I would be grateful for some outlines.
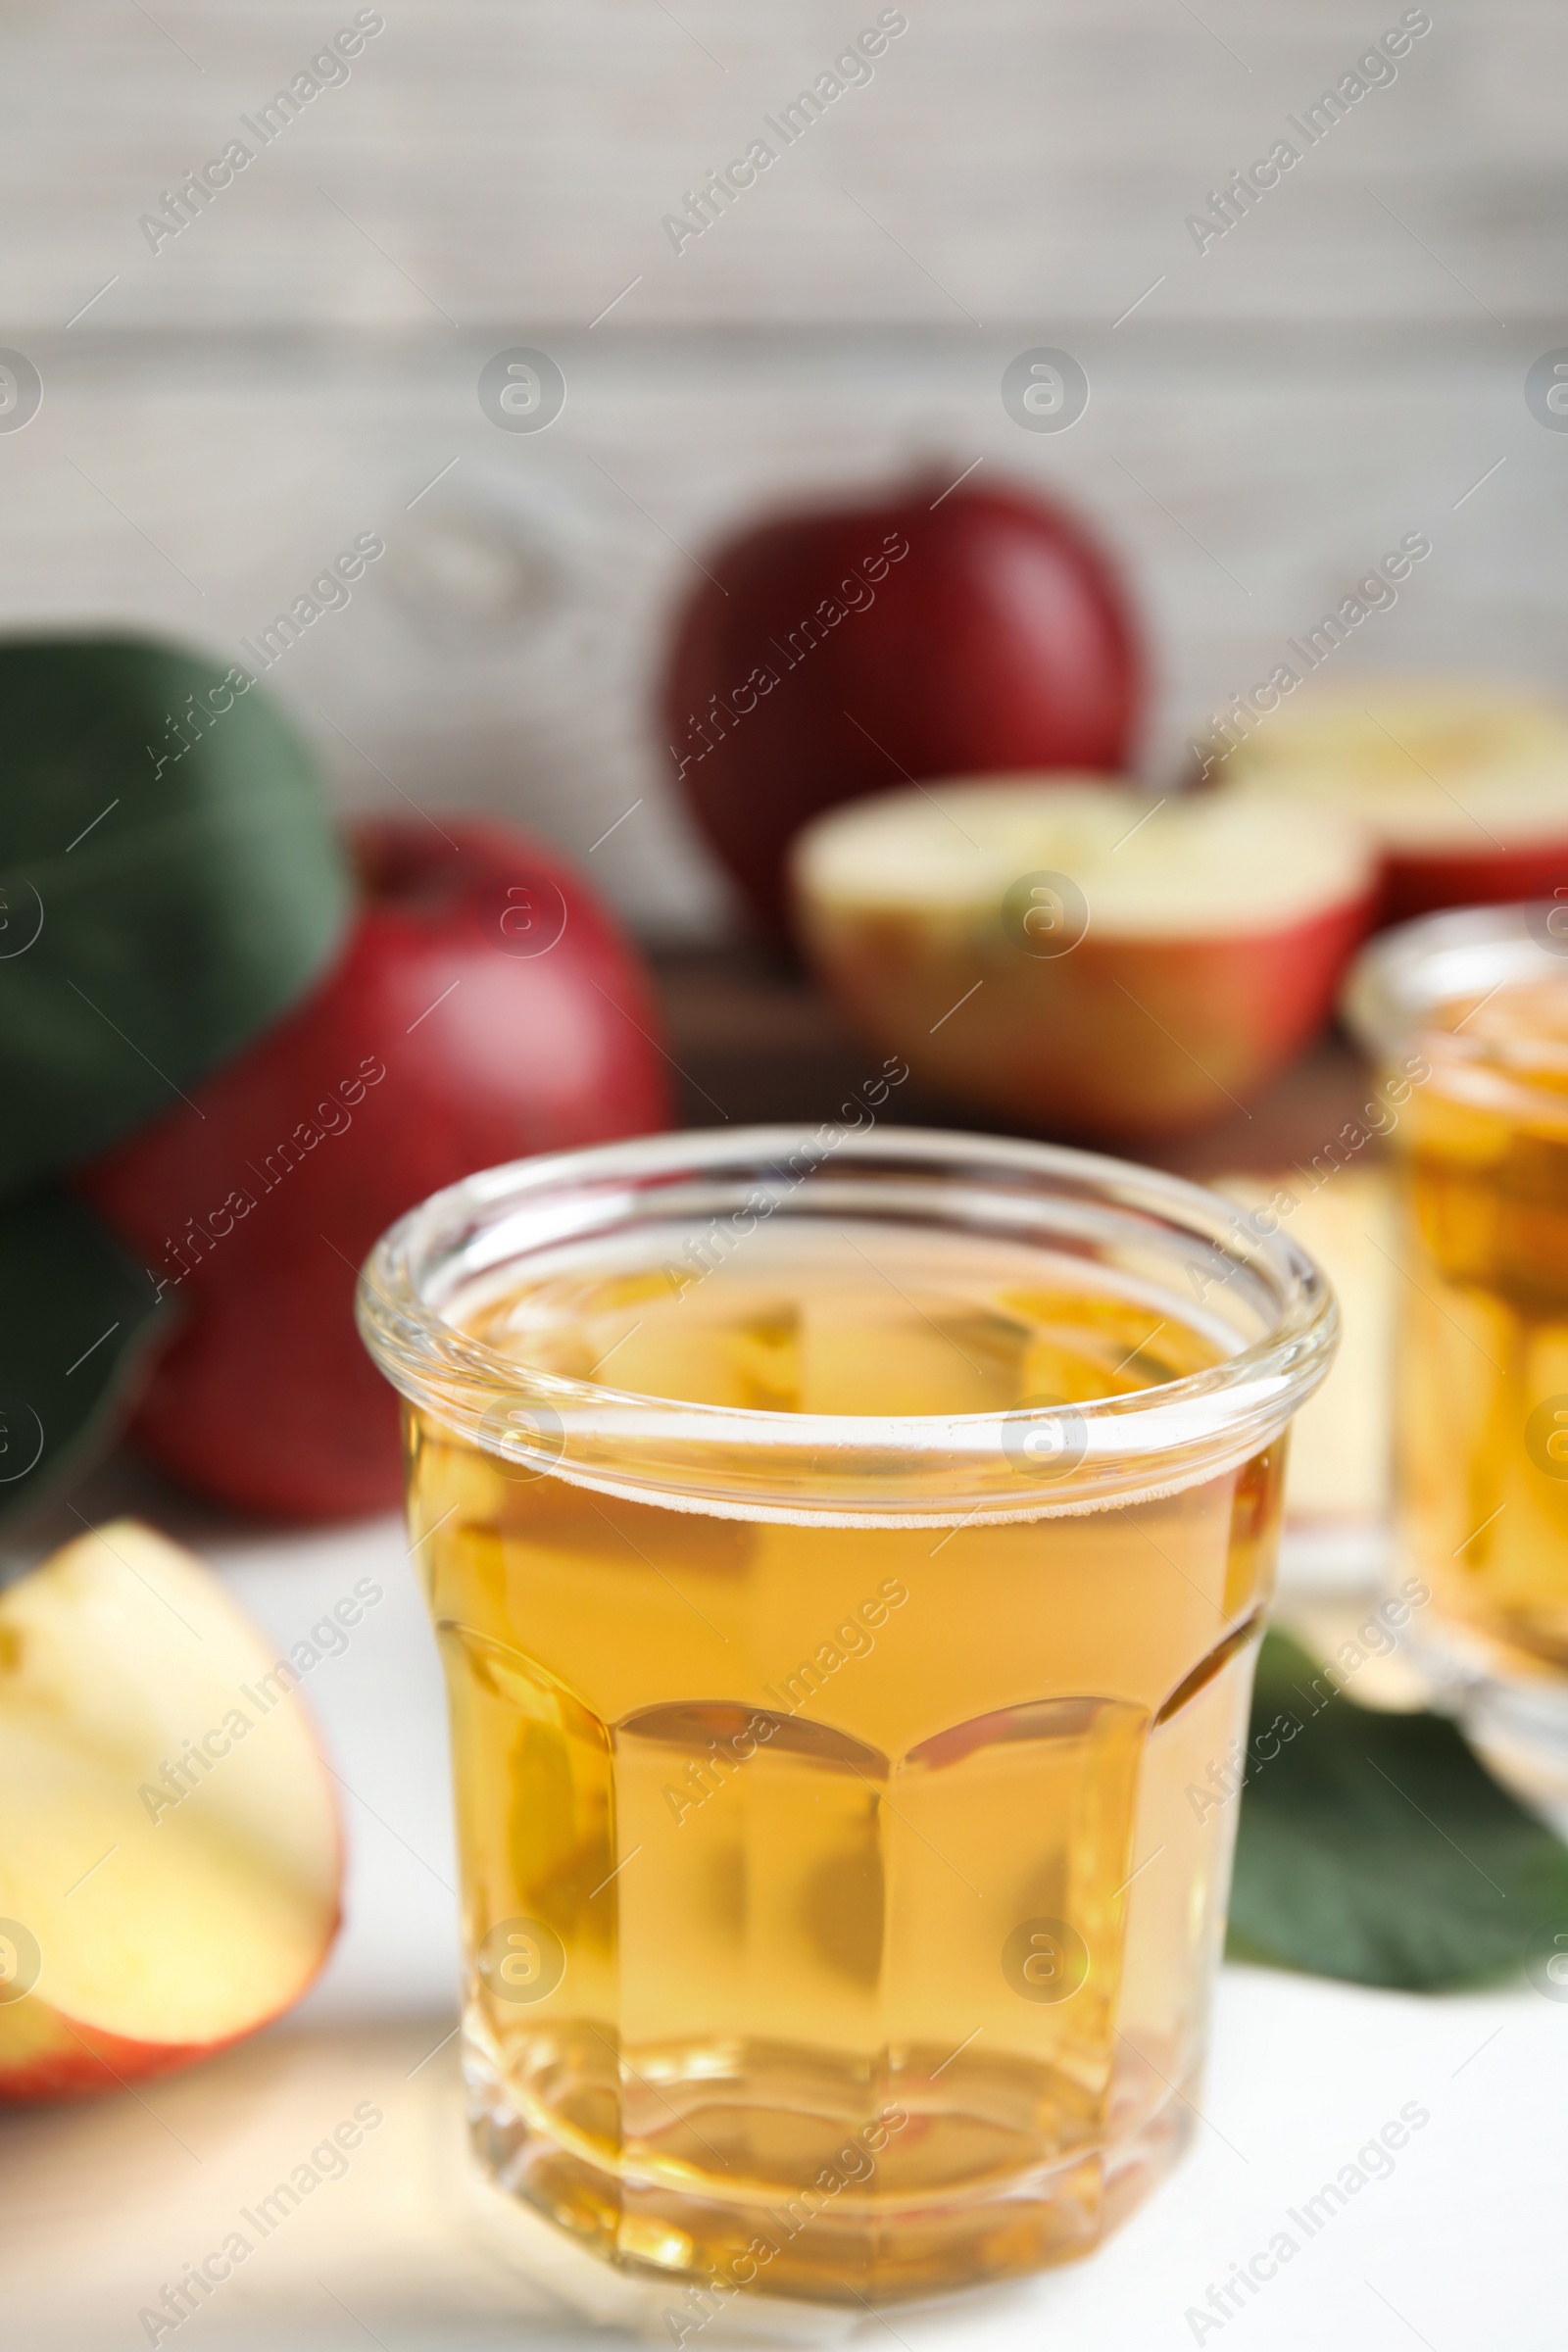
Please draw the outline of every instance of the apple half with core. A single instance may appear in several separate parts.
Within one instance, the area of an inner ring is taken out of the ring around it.
[[[1046,779],[1004,784],[955,780],[858,803],[819,820],[800,838],[793,861],[798,926],[808,956],[848,1017],[875,1048],[897,1051],[925,1083],[1037,1131],[1132,1141],[1175,1134],[1232,1114],[1305,1045],[1331,1009],[1339,977],[1370,919],[1378,868],[1371,841],[1344,812],[1298,800],[1217,792],[1152,803],[1143,793]]]
[[[962,460],[867,501],[808,507],[746,527],[715,549],[676,627],[663,694],[663,718],[677,780],[702,830],[768,933],[785,929],[787,845],[808,819],[843,801],[935,775],[1020,770],[1120,771],[1129,757],[1144,706],[1144,655],[1126,588],[1111,558],[1074,514],[1020,484],[960,482]]]
[[[1568,709],[1548,698],[1502,686],[1383,680],[1307,698],[1272,713],[1227,757],[1222,772],[1227,785],[1308,796],[1354,812],[1376,835],[1386,859],[1381,921],[1392,922],[1446,906],[1550,898],[1561,888],[1568,896]]]
[[[197,1560],[138,1523],[121,1520],[77,1540],[0,1594],[0,2103],[96,2093],[185,2065],[246,2035],[292,2006],[319,1970],[338,1928],[342,1852],[334,1790],[292,1685],[299,1676],[275,1657],[216,1577]]]

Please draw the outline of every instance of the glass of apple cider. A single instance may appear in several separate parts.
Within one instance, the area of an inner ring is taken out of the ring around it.
[[[1360,958],[1347,999],[1350,1019],[1371,1051],[1405,1082],[1396,1132],[1404,1195],[1396,1398],[1398,1533],[1403,1568],[1415,1568],[1433,1597],[1411,1623],[1415,1650],[1481,1736],[1516,1745],[1556,1785],[1568,1775],[1568,906],[1549,904],[1466,909],[1423,918],[1383,935]]]
[[[1236,1818],[1208,1778],[1244,1736],[1253,1653],[1274,1566],[1287,1422],[1328,1367],[1337,1314],[1323,1278],[1284,1236],[1197,1188],[1105,1158],[1023,1143],[880,1129],[672,1135],[497,1168],[432,1199],[383,1238],[361,1282],[366,1341],[406,1400],[410,1525],[448,1676],[468,1955],[464,2045],[474,2145],[493,2180],[612,2264],[665,2284],[677,2342],[739,2293],[858,2306],[1021,2273],[1093,2247],[1174,2160],[1192,2125]]]

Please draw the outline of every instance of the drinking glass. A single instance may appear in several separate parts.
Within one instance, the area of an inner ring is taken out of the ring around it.
[[[1430,1597],[1412,1616],[1408,1641],[1440,1690],[1484,1743],[1512,1753],[1544,1800],[1568,1795],[1568,906],[1550,903],[1464,909],[1424,917],[1382,935],[1358,960],[1346,1000],[1350,1021],[1381,1067],[1402,1185],[1402,1248],[1396,1414],[1398,1573]]]
[[[361,1280],[366,1342],[405,1399],[410,1525],[448,1677],[466,1922],[465,2058],[474,2148],[493,2180],[620,2269],[667,2282],[677,2341],[737,2294],[873,2305],[1024,2272],[1092,2247],[1170,2165],[1188,2132],[1225,1916],[1237,1754],[1276,1549],[1287,1422],[1328,1367],[1337,1314],[1323,1277],[1270,1222],[1178,1180],[1075,1150],[861,1126],[662,1136],[492,1169],[435,1197],[387,1233]]]

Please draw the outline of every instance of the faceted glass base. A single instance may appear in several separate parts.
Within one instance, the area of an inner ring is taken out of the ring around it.
[[[715,2194],[711,2170],[680,2163],[618,2165],[601,2138],[545,2130],[505,2080],[482,2015],[473,2010],[465,2026],[465,2067],[472,2143],[479,2163],[497,2188],[529,2206],[582,2247],[623,2274],[668,2286],[667,2328],[678,2344],[740,2295],[855,2308],[927,2298],[1020,2276],[1089,2253],[1137,2207],[1182,2154],[1190,2135],[1197,2077],[1175,2090],[1146,2075],[1122,2135],[1010,2172],[999,2169],[961,2191],[858,2191],[852,2180],[832,2190],[832,2166],[817,2168],[812,2188],[737,2179]],[[899,2109],[908,2172],[943,2169],[954,2146],[997,2136],[995,2084],[960,2078],[941,2102]],[[671,2127],[709,2146],[720,2167],[757,2135],[758,2114],[726,2106],[722,2082],[694,2084],[689,2075],[670,2103]],[[850,2139],[826,2115],[809,2119],[826,2138]],[[747,2066],[749,2091],[757,2096],[759,2068],[754,2053]]]

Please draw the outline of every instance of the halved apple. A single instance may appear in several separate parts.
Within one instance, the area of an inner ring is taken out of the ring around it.
[[[931,1085],[1046,1131],[1131,1140],[1170,1134],[1227,1116],[1301,1048],[1329,1012],[1339,975],[1369,920],[1378,869],[1370,839],[1345,813],[1292,798],[1217,793],[1155,802],[1130,789],[1021,777],[1003,784],[954,780],[852,804],[820,819],[801,837],[792,862],[799,931],[808,955],[847,1015],[878,1049],[896,1051]]]
[[[1219,772],[1227,785],[1306,795],[1356,813],[1378,837],[1387,863],[1381,920],[1396,921],[1442,906],[1547,898],[1568,882],[1568,709],[1553,700],[1501,685],[1389,680],[1325,692],[1280,708],[1229,755]]]
[[[334,1794],[285,1661],[277,1661],[216,1577],[197,1560],[138,1523],[122,1520],[80,1538],[0,1594],[0,2102],[80,2095],[172,2069],[237,2040],[293,2004],[321,1966],[338,1925],[342,1850]]]

